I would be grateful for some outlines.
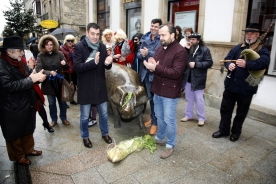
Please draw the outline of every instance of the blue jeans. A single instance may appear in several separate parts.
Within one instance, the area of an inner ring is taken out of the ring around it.
[[[80,125],[81,137],[84,139],[89,138],[88,123],[89,116],[91,111],[91,104],[88,104],[84,105],[80,105]],[[109,130],[108,123],[108,117],[107,106],[107,102],[104,102],[104,103],[97,105],[99,117],[99,123],[101,131],[102,136],[104,136],[108,134],[108,128]]]
[[[166,148],[173,148],[175,144],[176,140],[176,128],[177,130],[176,121],[176,109],[179,98],[168,98],[160,96],[156,94],[154,94],[153,100],[155,104],[154,108],[157,119],[158,128],[157,133],[154,139],[161,140],[165,139],[167,133]]]
[[[152,82],[149,81],[149,74],[146,74],[146,76],[144,80],[144,84],[146,89],[148,99],[149,99],[151,110],[151,117],[152,125],[153,125],[157,126],[157,119],[155,115],[154,107],[154,103],[153,99],[154,93],[151,92],[150,89],[151,91]]]
[[[49,106],[50,115],[52,120],[52,122],[57,122],[58,118],[57,114],[56,97],[56,96],[51,95],[47,95]],[[59,115],[62,122],[67,119],[66,115],[67,111],[67,105],[65,101],[61,101],[61,103],[59,103],[60,115]]]

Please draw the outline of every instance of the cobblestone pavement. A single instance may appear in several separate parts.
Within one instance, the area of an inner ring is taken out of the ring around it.
[[[37,127],[34,134],[35,142],[35,148],[43,151],[43,155],[38,157],[29,157],[32,163],[29,167],[33,184],[60,184],[121,183],[194,183],[269,183],[276,184],[276,127],[248,118],[245,121],[240,139],[236,142],[231,142],[228,137],[217,139],[212,138],[212,133],[218,130],[220,117],[219,110],[214,108],[206,107],[206,113],[207,119],[204,127],[197,127],[197,119],[186,122],[180,122],[186,102],[182,97],[179,101],[177,111],[177,141],[174,152],[172,156],[164,160],[159,158],[160,153],[164,150],[164,146],[157,146],[157,150],[152,154],[146,149],[131,154],[122,161],[117,163],[108,162],[106,151],[107,147],[106,143],[102,139],[98,124],[89,128],[90,134],[90,139],[93,144],[93,149],[84,148],[80,135],[79,124],[79,105],[70,105],[68,112],[68,119],[72,124],[68,126],[63,125],[60,120],[55,128],[55,133],[51,134],[42,128],[42,119],[37,114]],[[113,129],[114,116],[109,108],[109,119],[110,135],[117,142],[144,134],[138,129],[138,119],[127,123],[122,123],[121,129]],[[0,138],[0,183],[15,183],[14,164],[8,158],[4,139],[1,133]],[[149,104],[143,117],[145,121],[149,119]]]

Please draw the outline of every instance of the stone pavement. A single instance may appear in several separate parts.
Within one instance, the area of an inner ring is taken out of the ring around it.
[[[42,128],[42,119],[37,114],[37,127],[34,134],[35,140],[35,148],[43,151],[43,155],[38,157],[29,157],[33,163],[29,166],[33,184],[62,184],[119,183],[192,183],[240,183],[244,184],[249,183],[276,183],[276,126],[269,125],[254,119],[246,119],[240,139],[236,142],[229,141],[229,137],[214,139],[211,137],[212,133],[218,130],[220,117],[219,110],[214,108],[206,107],[206,114],[207,118],[206,123],[203,127],[198,127],[196,120],[185,122],[180,122],[186,102],[182,97],[178,103],[177,114],[177,122],[178,126],[177,135],[177,141],[173,155],[165,160],[159,158],[160,153],[163,151],[164,147],[158,145],[156,151],[152,154],[146,149],[131,154],[122,161],[117,163],[112,163],[107,160],[106,147],[106,143],[102,140],[98,124],[89,128],[90,132],[90,138],[93,144],[93,149],[85,148],[80,137],[79,122],[79,105],[74,106],[70,105],[68,112],[68,120],[72,123],[67,127],[60,122],[55,128],[55,133],[51,134]],[[114,117],[109,108],[109,114],[110,136],[118,142],[124,140],[143,134],[139,131],[137,119],[127,123],[122,123],[121,129],[113,129],[113,123]],[[15,183],[14,164],[8,158],[3,136],[0,133],[0,183]],[[143,118],[149,120],[149,104]]]

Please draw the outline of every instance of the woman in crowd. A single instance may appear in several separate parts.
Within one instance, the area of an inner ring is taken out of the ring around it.
[[[114,44],[113,31],[109,29],[105,29],[102,34],[102,36],[101,40],[103,44],[109,47],[112,47]]]
[[[114,37],[115,43],[113,50],[113,62],[123,65],[128,66],[126,67],[131,67],[132,64],[134,59],[134,45],[132,41],[128,39],[126,34],[121,28],[114,33]]]
[[[132,37],[132,41],[134,44],[134,57],[135,55],[134,60],[132,65],[132,69],[136,71],[138,73],[140,73],[141,62],[143,61],[138,60],[137,55],[137,53],[140,48],[140,40],[143,35],[144,34],[138,33],[137,33]]]
[[[45,35],[40,38],[39,43],[39,49],[40,53],[38,54],[37,61],[37,65],[36,69],[38,73],[40,70],[44,69],[44,73],[49,77],[50,75],[55,76],[58,74],[62,75],[63,71],[63,70],[67,70],[69,69],[69,65],[68,65],[64,56],[62,52],[59,51],[59,44],[57,40],[54,36],[50,35]],[[48,79],[46,79],[42,84],[42,91],[44,95],[47,95],[49,106],[50,115],[52,120],[51,126],[54,127],[57,123],[58,118],[57,114],[56,99],[57,97]],[[60,114],[60,118],[62,122],[65,126],[70,124],[66,117],[67,111],[66,102],[64,101],[59,101]]]
[[[34,88],[36,99],[36,110],[39,114],[43,121],[43,126],[45,131],[47,129],[49,133],[53,133],[54,131],[54,130],[50,125],[48,121],[47,114],[45,109],[44,106],[45,99],[41,90],[38,84],[35,83],[33,88]],[[30,62],[34,63],[34,67],[36,64],[35,60],[31,57],[29,61],[27,62],[25,58],[23,57],[20,59],[26,64]]]
[[[175,29],[176,27],[176,39],[178,42],[179,44],[181,40],[185,38],[182,36],[182,30],[180,26],[176,26]]]
[[[63,43],[64,43],[60,48],[60,50],[64,55],[69,66],[69,68],[68,70],[64,70],[64,76],[67,81],[70,82],[72,81],[74,84],[75,89],[76,91],[77,79],[77,75],[74,71],[73,66],[73,56],[74,52],[73,48],[74,46],[77,42],[76,38],[72,35],[66,35],[66,36]],[[70,103],[70,104],[77,105],[77,102],[74,101],[74,98]]]
[[[181,46],[185,47],[186,49],[186,43],[189,42],[189,38],[188,37],[193,33],[193,29],[191,28],[185,28],[184,32],[185,36],[185,38],[184,38],[179,42]]]

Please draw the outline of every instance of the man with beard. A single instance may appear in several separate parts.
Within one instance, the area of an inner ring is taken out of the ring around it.
[[[227,62],[225,62],[225,66],[231,74],[230,78],[226,77],[224,82],[225,86],[225,90],[223,94],[223,97],[220,110],[221,115],[221,119],[219,127],[219,131],[213,133],[212,138],[218,138],[230,135],[230,128],[232,115],[235,104],[237,103],[236,115],[233,121],[233,125],[231,131],[230,141],[234,142],[238,140],[240,136],[242,128],[243,123],[245,119],[250,106],[253,95],[257,92],[258,85],[254,86],[249,85],[245,80],[249,75],[249,71],[260,70],[264,69],[268,67],[270,62],[270,55],[266,47],[259,44],[261,40],[257,40],[260,35],[260,29],[259,24],[255,23],[251,23],[245,30],[245,39],[244,43],[238,45],[233,48],[228,54],[224,60],[236,60],[236,64]],[[258,53],[260,57],[254,60],[246,60],[240,57],[242,50],[250,48],[254,50]]]
[[[164,24],[159,28],[160,41],[162,46],[158,47],[154,55],[154,58],[149,58],[147,63],[144,59],[144,65],[149,71],[154,72],[154,76],[151,89],[151,92],[154,93],[153,99],[154,103],[154,109],[155,115],[157,119],[158,128],[155,140],[157,144],[166,144],[166,149],[161,153],[160,158],[164,159],[172,155],[174,148],[176,140],[176,109],[179,97],[181,96],[182,79],[184,70],[185,70],[187,63],[187,53],[185,49],[175,40],[176,29],[170,25]]]
[[[162,24],[162,20],[160,19],[152,19],[151,24],[150,31],[143,35],[140,41],[141,43],[140,49],[138,49],[137,56],[138,59],[144,61],[144,60],[148,61],[148,58],[153,57],[157,48],[160,46],[160,37],[158,34],[159,28]],[[150,127],[151,125],[150,132],[151,135],[155,135],[157,131],[157,120],[154,111],[153,93],[150,91],[154,74],[154,73],[149,71],[146,67],[143,66],[141,70],[140,77],[141,75],[141,80],[144,84],[147,92],[147,96],[149,100],[151,109],[151,120],[148,121],[144,123],[146,127]]]
[[[201,35],[197,33],[194,33],[189,36],[188,37],[190,41],[186,43],[186,47],[189,52],[189,64],[186,69],[183,81],[183,86],[185,90],[185,95],[187,102],[185,113],[185,117],[181,119],[182,122],[186,122],[193,118],[194,114],[193,107],[196,102],[196,108],[198,115],[198,125],[203,126],[206,119],[204,109],[205,105],[203,96],[205,85],[206,87],[207,70],[211,67],[213,63],[210,51],[204,44],[201,38]]]

